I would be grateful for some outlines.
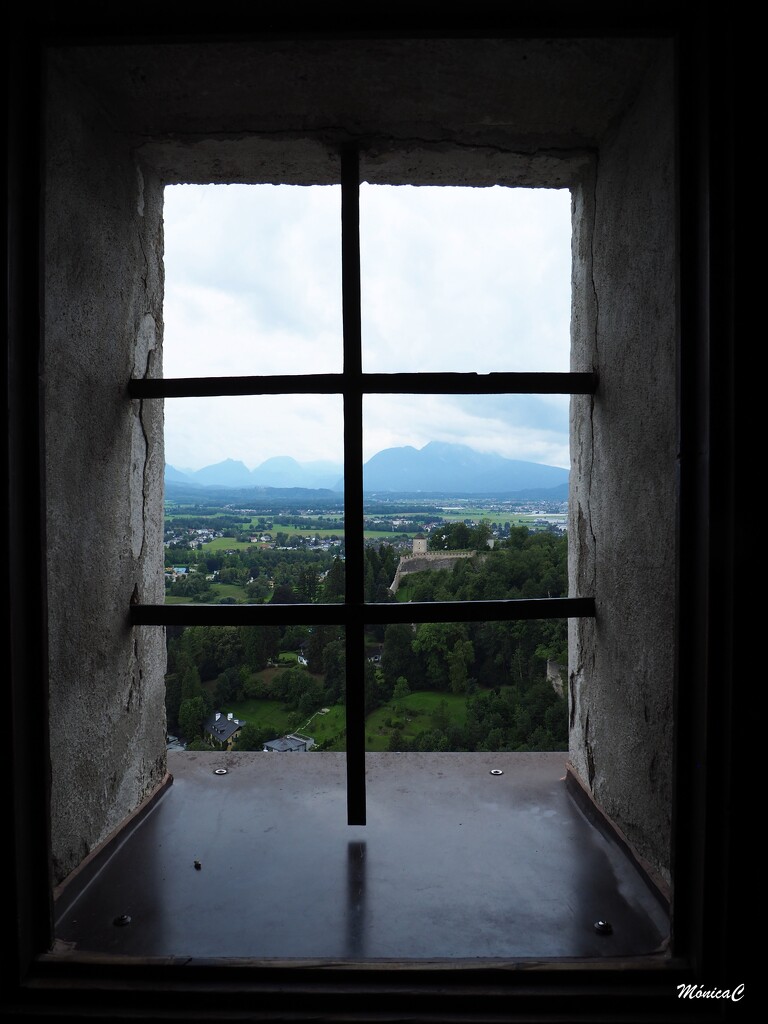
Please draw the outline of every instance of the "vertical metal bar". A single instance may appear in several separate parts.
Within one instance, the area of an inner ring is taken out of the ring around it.
[[[363,506],[362,379],[359,221],[359,159],[356,147],[343,150],[341,163],[342,199],[342,263],[344,362],[344,409],[345,595],[347,610],[345,637],[346,649],[346,747],[348,825],[363,825],[366,821],[364,726],[365,713],[363,612],[364,590],[363,553]]]

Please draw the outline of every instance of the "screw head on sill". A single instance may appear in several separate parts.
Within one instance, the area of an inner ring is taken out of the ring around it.
[[[131,922],[131,918],[128,914],[119,915],[113,919],[113,925],[119,927],[123,927],[129,925]]]
[[[613,933],[612,925],[608,922],[603,920],[599,920],[594,923],[594,929],[598,934],[609,935]]]
[[[499,776],[503,775],[503,770],[499,769],[494,769],[490,770],[489,774],[493,776]]]
[[[214,770],[214,774],[219,775],[224,775],[228,773],[228,770],[225,768],[218,768]]]

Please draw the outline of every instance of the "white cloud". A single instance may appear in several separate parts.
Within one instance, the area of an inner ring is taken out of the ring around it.
[[[366,397],[364,404],[364,455],[366,459],[383,448],[410,444],[419,449],[432,440],[464,444],[483,452],[494,452],[508,458],[538,462],[565,467],[569,467],[568,426],[568,396],[557,396],[558,402],[549,409],[544,404],[545,415],[537,422],[528,396],[508,396],[372,395]]]
[[[361,190],[361,244],[364,352],[367,370],[471,371],[568,370],[569,359],[570,253],[570,195],[566,192],[493,188],[368,187]]]
[[[471,371],[568,369],[570,298],[570,196],[549,190],[361,187],[361,240],[364,355],[365,369]],[[230,186],[174,186],[165,190],[166,276],[164,370],[166,376],[339,372],[342,360],[338,187]],[[397,396],[369,396],[365,402],[365,456],[394,445],[422,446],[431,440],[454,441],[515,458],[568,466],[568,398],[561,396]],[[338,396],[274,396],[259,398],[166,401],[166,459],[174,465],[193,469],[231,456],[251,468],[272,455],[291,455],[300,460],[341,459],[343,450],[341,401]]]
[[[341,463],[343,459],[343,420],[341,395],[266,395],[251,396],[169,399],[165,404],[166,462],[181,469],[195,469],[230,458],[242,461],[250,470],[274,455],[291,455],[299,461],[331,460]]]

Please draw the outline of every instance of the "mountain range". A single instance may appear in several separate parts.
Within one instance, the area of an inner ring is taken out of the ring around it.
[[[447,492],[464,494],[557,491],[567,497],[568,470],[532,462],[509,459],[495,454],[478,452],[468,446],[443,442],[431,442],[420,449],[409,446],[389,448],[375,454],[364,466],[364,488],[366,492]],[[208,487],[246,488],[253,487],[326,489],[339,492],[343,489],[343,469],[341,465],[323,461],[300,463],[287,455],[269,458],[251,471],[240,461],[228,459],[195,471],[185,471],[166,465],[165,482]]]
[[[341,464],[324,461],[301,463],[288,456],[274,456],[250,471],[242,461],[227,459],[199,470],[180,470],[166,463],[165,474],[166,482],[237,488],[259,487],[284,488],[298,487],[316,489],[343,490],[343,468]]]

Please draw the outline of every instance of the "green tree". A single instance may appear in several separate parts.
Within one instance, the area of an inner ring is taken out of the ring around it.
[[[190,741],[200,738],[202,733],[202,726],[207,714],[207,708],[204,698],[200,695],[182,701],[179,710],[179,725],[181,733],[186,740]]]
[[[452,649],[447,656],[450,686],[452,692],[458,694],[466,692],[469,673],[468,669],[474,659],[474,648],[472,642],[467,639],[457,639]]]
[[[345,643],[343,639],[337,639],[328,644],[323,650],[322,659],[322,664],[325,677],[325,698],[329,704],[339,703],[344,697],[346,681],[346,654]]]
[[[179,677],[177,673],[173,673],[166,676],[165,689],[166,724],[169,732],[174,732],[178,727],[178,714],[181,701],[181,686]]]
[[[197,666],[187,654],[180,661],[180,665],[178,673],[179,677],[180,693],[180,701],[185,701],[202,694],[202,685],[199,672]]]
[[[404,624],[389,624],[385,629],[382,653],[382,668],[386,682],[393,689],[399,676],[407,676],[412,669],[414,661],[412,643],[414,635],[411,626]]]
[[[261,577],[246,584],[245,589],[245,593],[249,601],[259,603],[269,596],[271,592],[269,585],[266,580]]]
[[[467,669],[474,656],[474,650],[468,636],[467,626],[462,623],[426,623],[419,626],[413,642],[413,649],[423,660],[426,670],[426,678],[429,688],[439,690],[454,689],[454,692],[462,692],[466,687]],[[454,688],[461,687],[461,691]]]
[[[339,603],[344,601],[345,593],[345,573],[344,564],[339,558],[335,558],[328,572],[323,585],[323,592],[322,597],[324,602],[329,603]]]
[[[410,695],[411,691],[408,685],[407,679],[403,676],[399,676],[395,684],[392,694],[392,699],[396,700],[400,700]]]
[[[435,729],[442,733],[446,733],[449,727],[450,721],[450,717],[448,705],[446,700],[440,700],[432,714],[432,723]]]
[[[429,549],[434,550],[458,550],[470,548],[470,529],[464,522],[455,522],[448,525],[441,526],[432,531],[429,536]]]
[[[269,731],[253,723],[246,723],[241,729],[237,737],[236,742],[235,749],[239,751],[262,751],[264,743],[275,737]]]
[[[219,677],[217,681],[214,693],[214,702],[216,706],[223,709],[224,705],[234,702],[238,697],[244,683],[243,670],[235,667],[230,667],[223,672]]]
[[[407,749],[407,743],[400,729],[396,727],[390,735],[388,743],[388,751],[393,752],[401,752]]]
[[[276,604],[295,604],[302,603],[301,597],[297,595],[293,589],[289,584],[281,583],[274,588],[270,602]]]
[[[269,660],[277,656],[280,632],[277,626],[258,626],[240,626],[240,639],[245,666],[253,672],[260,671],[266,667]]]
[[[279,648],[282,651],[293,651],[300,650],[308,641],[311,634],[309,628],[303,625],[292,625],[285,628],[283,635],[280,641]]]

